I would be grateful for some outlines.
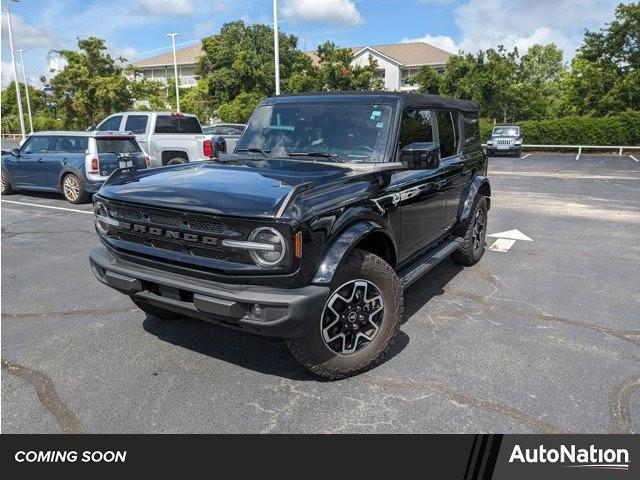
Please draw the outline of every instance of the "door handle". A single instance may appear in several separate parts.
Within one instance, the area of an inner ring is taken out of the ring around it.
[[[61,162],[62,165],[66,165],[68,161],[68,159],[67,158],[63,158]]]

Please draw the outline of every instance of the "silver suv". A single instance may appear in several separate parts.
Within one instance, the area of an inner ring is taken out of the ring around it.
[[[487,155],[492,156],[498,153],[504,153],[513,155],[519,158],[522,147],[522,132],[519,126],[494,126],[491,137],[487,142]]]

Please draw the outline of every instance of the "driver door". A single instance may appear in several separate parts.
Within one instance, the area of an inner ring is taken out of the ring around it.
[[[31,136],[25,143],[21,149],[19,157],[12,157],[9,167],[9,172],[16,186],[45,186],[46,182],[45,164],[45,160],[49,153],[49,145],[52,137],[47,136]]]

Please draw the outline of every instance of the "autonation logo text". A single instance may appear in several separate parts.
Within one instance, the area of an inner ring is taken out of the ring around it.
[[[607,470],[629,470],[629,453],[627,449],[608,449],[596,448],[593,444],[586,448],[578,448],[574,445],[562,445],[558,448],[547,448],[543,445],[540,445],[536,448],[526,448],[523,450],[519,445],[515,444],[508,463],[559,463],[566,467],[575,468],[608,469]]]

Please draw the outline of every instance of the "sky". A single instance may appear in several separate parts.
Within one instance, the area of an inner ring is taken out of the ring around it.
[[[533,44],[554,42],[565,51],[565,60],[570,60],[581,41],[585,29],[596,30],[611,20],[618,0],[278,0],[280,30],[298,36],[300,49],[311,50],[327,39],[343,46],[356,46],[415,41],[425,41],[454,53],[493,47],[502,44],[509,48],[516,46],[523,52]],[[272,24],[272,0],[22,0],[18,3],[11,2],[14,46],[25,50],[25,70],[30,83],[39,85],[39,75],[51,75],[48,70],[60,64],[52,50],[74,48],[78,38],[94,35],[106,39],[111,53],[132,60],[170,51],[170,40],[165,34],[178,31],[177,44],[187,46],[205,36],[217,33],[224,23],[240,19],[248,23]],[[13,79],[7,29],[6,0],[2,0],[1,82],[3,87]]]

